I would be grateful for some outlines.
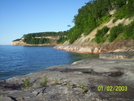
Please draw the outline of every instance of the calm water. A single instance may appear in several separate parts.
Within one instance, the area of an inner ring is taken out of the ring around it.
[[[74,62],[82,59],[91,58],[97,58],[98,56],[99,55],[89,54],[80,54],[67,52],[59,50],[57,50],[52,47],[31,47],[17,46],[5,45],[1,45],[0,48],[0,80],[8,79],[9,78],[14,76],[18,76],[30,73],[35,71],[44,69],[52,66],[59,65],[70,64]]]

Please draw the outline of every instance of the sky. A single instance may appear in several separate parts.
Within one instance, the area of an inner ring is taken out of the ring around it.
[[[61,31],[65,31],[70,29],[70,27],[68,27],[68,25],[74,26],[73,19],[76,14],[78,14],[78,9],[79,9],[86,4],[85,3],[89,2],[89,0],[0,0],[0,45],[10,45],[13,40],[20,38],[25,34],[37,32],[45,32],[50,31],[48,32],[54,31],[56,32]]]

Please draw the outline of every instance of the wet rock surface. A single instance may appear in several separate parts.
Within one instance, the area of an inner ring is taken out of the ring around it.
[[[122,59],[124,60],[114,59],[84,59],[86,60],[77,61],[70,65],[63,65],[51,67],[43,70],[28,74],[23,76],[15,77],[0,82],[0,101],[134,101],[134,60],[128,60]],[[29,81],[29,87],[24,87],[26,84],[25,80],[26,80],[27,77]],[[42,81],[43,83],[47,81],[46,85],[41,86]]]

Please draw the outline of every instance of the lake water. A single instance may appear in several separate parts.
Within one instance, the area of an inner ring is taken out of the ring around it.
[[[59,65],[70,64],[74,62],[82,59],[91,58],[98,58],[98,55],[92,54],[82,54],[67,52],[61,50],[57,50],[52,47],[34,47],[18,46],[4,45],[0,45],[0,80],[4,80],[14,76],[18,76],[30,73],[36,71],[44,69],[52,66]]]

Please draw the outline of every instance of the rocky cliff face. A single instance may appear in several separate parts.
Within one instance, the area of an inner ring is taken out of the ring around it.
[[[71,45],[67,44],[60,45],[58,46],[53,47],[60,50],[64,50],[70,52],[85,53],[93,53],[97,54],[107,52],[121,52],[119,51],[125,52],[130,51],[134,51],[134,40],[130,39],[126,40],[117,40],[111,43],[107,42],[99,44],[98,44],[94,42],[80,42],[76,41],[75,43]]]
[[[118,39],[112,42],[113,43],[107,42],[106,42],[98,44],[97,43],[93,41],[93,37],[94,39],[97,32],[97,30],[101,29],[105,26],[106,26],[111,29],[113,27],[118,25],[119,24],[127,25],[132,21],[133,21],[134,18],[128,19],[123,19],[125,18],[116,21],[116,22],[113,23],[113,18],[111,18],[111,20],[101,25],[92,31],[89,35],[85,36],[84,35],[83,33],[80,38],[76,40],[73,44],[68,44],[70,43],[66,41],[63,45],[56,46],[55,48],[58,49],[67,51],[71,52],[84,53],[95,53],[99,54],[97,53],[109,52],[113,52],[126,51],[130,51],[134,49],[134,40],[132,39],[122,40],[124,39]],[[105,34],[109,34],[111,32],[109,31]]]
[[[20,41],[14,41],[10,44],[12,45],[19,46],[24,46],[28,44],[24,43],[21,39]]]

